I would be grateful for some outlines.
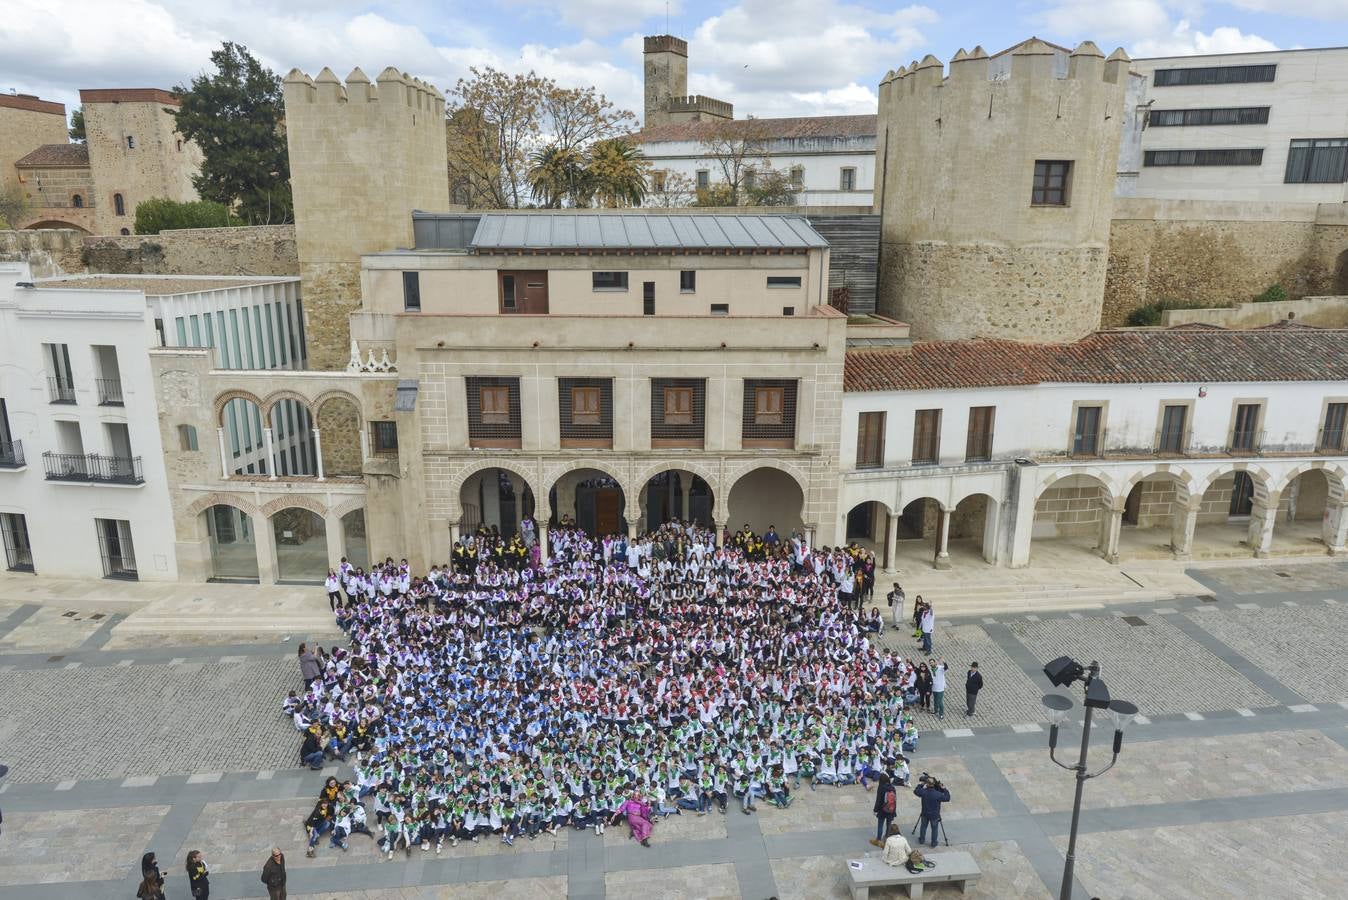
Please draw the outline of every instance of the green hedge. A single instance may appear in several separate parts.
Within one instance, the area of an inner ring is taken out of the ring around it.
[[[220,203],[204,200],[181,202],[163,198],[155,198],[140,202],[136,207],[135,234],[157,234],[164,230],[226,227],[232,224],[227,207]]]

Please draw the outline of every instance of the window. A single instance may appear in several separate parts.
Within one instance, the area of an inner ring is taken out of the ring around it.
[[[404,311],[417,312],[421,311],[421,305],[419,281],[419,272],[413,271],[404,271],[402,275],[404,302]]]
[[[502,308],[505,310],[513,310],[517,309],[516,277],[512,274],[501,274],[501,286]]]
[[[120,229],[119,234],[123,236],[130,236],[130,230],[126,227]]]
[[[643,315],[647,316],[651,316],[655,315],[655,282],[643,282]]]
[[[792,449],[795,444],[795,431],[797,384],[795,380],[784,380],[746,379],[744,383],[742,430],[742,448],[753,448]]]
[[[705,381],[701,379],[651,379],[651,445],[653,449],[672,448],[702,448],[704,441],[704,413]]]
[[[133,580],[138,578],[137,568],[132,540],[130,524],[128,520],[95,519],[96,532],[98,537],[103,566],[104,577]]]
[[[790,185],[793,190],[799,190],[803,189],[804,167],[797,165],[790,168]]]
[[[970,408],[966,444],[966,461],[988,461],[991,457],[995,408],[991,406]]]
[[[628,272],[613,272],[597,271],[592,273],[592,290],[597,291],[626,291],[628,287]]]
[[[1317,449],[1332,451],[1344,450],[1345,429],[1348,424],[1348,403],[1342,402],[1327,403],[1324,421]]]
[[[1157,452],[1163,453],[1180,454],[1186,452],[1186,442],[1185,437],[1188,406],[1183,404],[1164,405],[1162,416],[1161,427],[1157,436]]]
[[[1251,516],[1254,496],[1254,484],[1252,478],[1247,472],[1238,471],[1234,473],[1231,499],[1229,509],[1229,515],[1233,517],[1246,517]]]
[[[135,149],[135,141],[133,135],[127,135],[125,139],[126,141],[127,149],[131,150]]]
[[[78,194],[74,194],[72,197],[72,206],[75,208],[83,208],[84,204],[82,195]]]
[[[680,291],[684,293],[691,293],[696,291],[696,276],[697,274],[695,270],[684,270],[680,272]]]
[[[1168,86],[1203,85],[1273,82],[1275,77],[1276,65],[1245,65],[1210,67],[1198,67],[1156,70],[1153,75],[1153,85],[1157,87]]]
[[[802,284],[802,278],[799,276],[767,276],[766,283],[768,288],[773,289],[783,289],[800,288]]]
[[[176,139],[176,151],[181,153],[183,143],[182,139]]]
[[[795,316],[795,306],[783,306],[783,316]]]
[[[3,538],[7,568],[12,571],[34,572],[30,541],[25,516],[17,513],[0,513],[0,538]]]
[[[939,461],[941,410],[937,409],[917,410],[915,417],[912,457],[912,464],[935,464]]]
[[[1239,403],[1236,408],[1230,444],[1230,451],[1251,453],[1257,450],[1260,443],[1260,434],[1257,432],[1262,405],[1258,403]]]
[[[704,190],[710,188],[710,171],[706,169],[698,169],[695,174],[696,188],[699,190]]]
[[[1149,150],[1144,152],[1144,167],[1200,166],[1257,166],[1262,164],[1263,149],[1253,148],[1251,149],[1206,149],[1184,150]]]
[[[117,216],[125,216],[125,202],[122,194],[116,192],[113,196],[114,214]]]
[[[396,456],[398,452],[398,438],[396,421],[371,421],[370,426],[370,441],[371,453],[375,456]],[[506,397],[506,405],[508,410],[508,397]]]
[[[840,172],[839,189],[842,191],[852,191],[856,189],[856,169],[852,167],[841,167]]]
[[[612,379],[582,378],[558,378],[560,443],[563,448],[608,448],[612,446]]]
[[[1100,449],[1100,433],[1102,417],[1102,406],[1077,406],[1076,411],[1072,448],[1072,456],[1098,456]]]
[[[710,314],[713,316],[729,316],[729,303],[719,303],[717,304],[710,304]]]
[[[859,414],[856,459],[856,468],[878,468],[883,466],[884,458],[884,436],[886,413],[882,412],[864,412]]]
[[[48,375],[50,403],[74,404],[76,399],[69,353],[67,344],[43,344],[44,352],[49,370]]]
[[[757,184],[757,174],[755,169],[751,168],[746,168],[743,178],[743,187],[747,190],[753,190]]]
[[[1043,206],[1069,206],[1070,186],[1070,179],[1072,168],[1072,161],[1039,160],[1035,162],[1032,196],[1032,205]]]
[[[179,425],[177,429],[178,431],[180,446],[180,450],[186,452],[194,452],[199,450],[198,437],[196,428],[191,425]]]
[[[1285,178],[1285,183],[1342,183],[1348,180],[1348,138],[1327,139],[1296,139],[1291,141]]]
[[[1253,107],[1207,108],[1174,110],[1152,109],[1149,115],[1149,127],[1232,125],[1267,124],[1269,119],[1269,106]]]
[[[469,442],[471,447],[494,448],[519,448],[521,444],[520,388],[518,378],[500,377],[467,377],[466,384]]]
[[[654,170],[651,174],[651,191],[659,193],[666,191],[666,183],[667,173],[663,170]]]

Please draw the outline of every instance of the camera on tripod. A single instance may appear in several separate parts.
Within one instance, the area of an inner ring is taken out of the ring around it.
[[[941,789],[943,786],[941,782],[926,772],[922,772],[918,779],[919,783],[930,788]]]

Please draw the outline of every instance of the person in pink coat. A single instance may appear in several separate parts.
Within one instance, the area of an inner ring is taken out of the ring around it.
[[[618,814],[625,817],[629,825],[632,839],[639,841],[642,846],[650,847],[649,839],[652,829],[652,824],[650,819],[651,807],[638,796],[634,794],[631,798],[624,802],[618,809]],[[618,816],[614,816],[615,823]]]

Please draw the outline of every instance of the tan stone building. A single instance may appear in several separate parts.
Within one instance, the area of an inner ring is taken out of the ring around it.
[[[0,188],[11,188],[21,183],[13,165],[41,144],[65,143],[67,139],[67,124],[64,104],[43,100],[33,95],[16,95],[0,94]]]

